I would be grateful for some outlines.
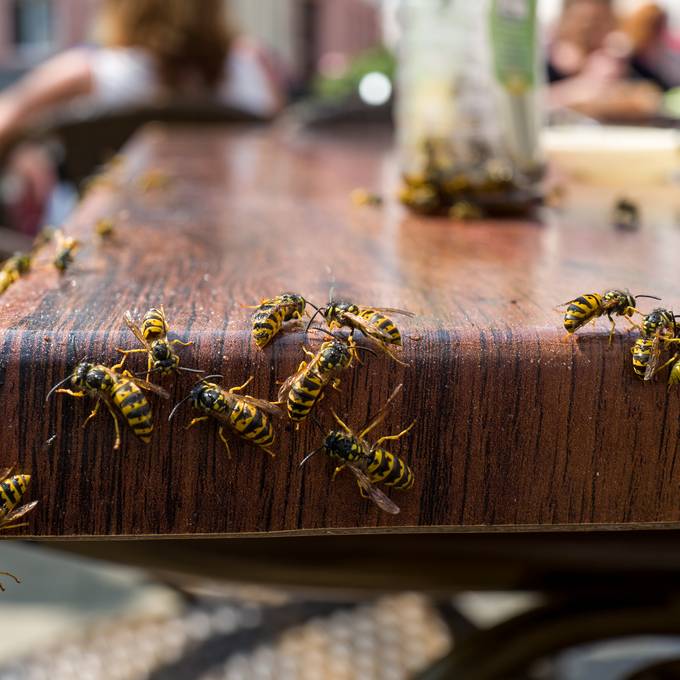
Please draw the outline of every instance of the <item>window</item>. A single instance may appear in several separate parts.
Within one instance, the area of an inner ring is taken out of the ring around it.
[[[53,15],[52,0],[14,0],[13,9],[13,27],[14,43],[18,51],[24,56],[37,58],[49,52],[53,43]]]

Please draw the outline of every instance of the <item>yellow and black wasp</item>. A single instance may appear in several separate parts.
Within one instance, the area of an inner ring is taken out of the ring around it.
[[[331,301],[326,306],[317,310],[310,320],[307,326],[307,331],[317,314],[321,314],[325,319],[331,332],[334,328],[346,327],[350,328],[350,337],[353,338],[354,332],[359,331],[365,336],[373,341],[394,360],[403,365],[407,365],[392,353],[389,348],[391,345],[402,346],[402,340],[400,332],[396,325],[386,314],[398,314],[409,317],[416,316],[411,312],[399,309],[362,306],[350,303]]]
[[[298,424],[306,419],[318,401],[323,398],[325,389],[330,385],[337,390],[340,380],[337,375],[350,366],[358,350],[373,351],[367,348],[357,347],[351,338],[348,343],[332,336],[331,340],[324,342],[315,354],[303,347],[303,351],[310,359],[309,363],[302,361],[297,371],[282,384],[278,394],[278,400],[281,404],[285,400],[289,418]]]
[[[25,522],[16,524],[14,522],[28,513],[37,505],[38,501],[33,501],[26,504],[20,505],[22,499],[27,489],[31,479],[31,476],[27,474],[12,474],[12,468],[5,468],[0,471],[0,530],[17,528],[23,526],[27,526]]]
[[[5,261],[0,269],[0,295],[4,292],[24,274],[30,270],[32,259],[31,255],[26,253],[16,253]]]
[[[254,444],[265,451],[271,456],[276,456],[269,448],[274,444],[275,436],[271,416],[280,416],[281,412],[277,406],[271,402],[235,393],[242,390],[253,380],[252,376],[242,385],[227,390],[209,380],[223,377],[220,375],[211,375],[203,378],[195,384],[189,394],[174,407],[168,419],[172,419],[179,408],[185,401],[189,400],[193,408],[203,414],[192,419],[185,429],[189,429],[200,422],[213,418],[220,423],[218,434],[227,451],[227,455],[231,458],[230,447],[224,433],[225,426],[241,438]]]
[[[628,291],[612,289],[601,295],[597,293],[585,294],[578,297],[561,305],[566,307],[564,315],[564,327],[568,334],[572,334],[587,324],[606,314],[611,324],[611,329],[608,341],[611,345],[615,329],[615,322],[612,315],[622,316],[634,326],[630,318],[635,313],[642,314],[636,307],[636,300],[640,298],[649,298],[659,300],[657,296],[645,295],[632,296]]]
[[[197,369],[192,369],[178,366],[181,360],[171,345],[191,346],[194,342],[184,342],[178,339],[168,340],[167,335],[169,330],[162,304],[160,308],[151,308],[143,317],[141,329],[135,324],[129,311],[124,314],[125,323],[142,345],[141,349],[124,350],[117,347],[117,351],[124,355],[120,365],[122,366],[129,354],[140,353],[147,353],[148,358],[146,380],[151,372],[159,372],[164,375],[180,370],[188,372],[203,372]]]
[[[142,390],[148,390],[164,398],[169,398],[169,394],[162,388],[132,375],[129,371],[118,372],[123,363],[110,367],[82,361],[75,368],[72,374],[55,385],[46,396],[48,400],[53,393],[62,393],[78,398],[89,396],[97,399],[96,405],[84,422],[82,428],[86,427],[90,420],[95,417],[102,402],[104,402],[114,422],[116,437],[113,450],[119,449],[121,440],[118,414],[122,415],[123,419],[136,436],[146,445],[150,442],[153,429],[152,409]],[[73,390],[59,387],[68,382],[72,383]]]
[[[55,231],[56,245],[56,253],[52,263],[60,273],[64,273],[72,263],[74,258],[75,253],[80,246],[80,242],[72,237],[68,237],[60,230]]]
[[[658,368],[658,364],[662,351],[671,343],[678,341],[674,339],[677,331],[676,318],[673,312],[662,308],[657,308],[643,317],[642,321],[639,325],[641,336],[636,341],[631,349],[633,367],[635,374],[647,381],[651,380],[653,376],[670,362]]]
[[[326,437],[322,445],[305,456],[299,466],[303,465],[316,453],[323,450],[333,459],[340,462],[333,475],[333,479],[343,468],[348,468],[355,476],[362,496],[369,498],[383,510],[391,514],[398,514],[401,509],[374,484],[381,483],[399,490],[409,490],[414,484],[414,474],[410,467],[398,456],[382,448],[381,444],[389,440],[396,441],[405,435],[414,427],[416,420],[398,434],[380,437],[373,445],[366,440],[368,433],[382,423],[392,402],[402,389],[401,383],[396,388],[378,413],[357,433],[349,427],[333,412],[333,416],[342,429],[331,431]]]
[[[285,292],[272,298],[262,300],[259,305],[252,307],[256,310],[252,315],[252,333],[254,341],[259,348],[264,348],[279,332],[282,328],[284,323],[301,319],[308,303],[312,306],[303,296],[296,293]]]

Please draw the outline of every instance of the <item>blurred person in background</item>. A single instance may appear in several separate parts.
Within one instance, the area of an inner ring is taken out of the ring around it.
[[[548,57],[547,69],[550,83],[548,101],[550,109],[570,108],[597,119],[630,120],[646,120],[658,115],[663,91],[677,84],[673,79],[673,62],[680,54],[670,38],[664,11],[652,2],[639,8],[623,21],[619,21],[614,12],[612,0],[565,0],[561,16],[547,51]]]
[[[176,102],[186,103],[219,103],[267,118],[279,111],[284,103],[282,79],[264,52],[245,36],[238,36],[228,20],[224,0],[103,0],[98,25],[102,45],[73,48],[51,58],[0,94],[0,149],[4,148],[23,131],[57,113],[98,114],[127,108]],[[55,185],[56,174],[43,148],[24,144],[11,155],[8,164],[13,186],[21,188],[15,199],[16,222],[22,231],[34,233],[44,214],[44,208]]]

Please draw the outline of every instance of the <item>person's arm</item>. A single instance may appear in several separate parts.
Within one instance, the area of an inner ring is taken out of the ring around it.
[[[92,73],[87,51],[83,49],[74,49],[54,57],[32,71],[17,83],[0,94],[0,146],[5,144],[29,125],[48,111],[80,96],[89,94],[93,87]]]

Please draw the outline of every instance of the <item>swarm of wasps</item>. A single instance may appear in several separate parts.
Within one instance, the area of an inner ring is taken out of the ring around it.
[[[326,431],[313,414],[329,388],[338,390],[341,374],[360,361],[358,353],[364,351],[374,355],[381,351],[399,364],[406,365],[394,352],[403,345],[401,333],[389,315],[414,316],[411,312],[399,309],[370,307],[331,299],[325,307],[317,307],[298,293],[283,293],[275,297],[263,300],[255,308],[252,318],[252,336],[258,348],[265,348],[287,324],[300,322],[309,305],[314,311],[305,327],[308,332],[317,316],[325,320],[327,328],[312,328],[328,336],[315,353],[302,347],[307,359],[301,362],[296,372],[283,381],[278,392],[278,403],[285,406],[288,417],[297,427],[310,417],[319,430]],[[396,441],[408,433],[416,421],[396,435],[383,436],[371,444],[367,438],[368,433],[380,425],[388,413],[389,407],[402,389],[401,383],[396,388],[382,408],[357,431],[352,429],[331,409],[332,416],[339,427],[327,433],[322,444],[304,457],[299,465],[303,465],[317,452],[323,451],[338,464],[333,477],[344,468],[349,469],[355,477],[362,496],[369,498],[381,509],[392,514],[399,513],[399,507],[376,486],[378,482],[402,491],[411,488],[414,482],[414,472],[401,458],[382,447],[382,443],[389,440]],[[355,336],[360,336],[372,346],[358,346]],[[349,331],[345,337],[336,333],[342,329]]]
[[[324,307],[317,307],[297,293],[284,293],[257,304],[252,317],[252,336],[258,348],[265,348],[287,325],[300,323],[309,306],[314,309],[305,329],[323,333],[327,337],[315,353],[303,347],[307,359],[301,362],[296,372],[282,382],[275,402],[242,393],[254,376],[241,385],[227,388],[219,384],[220,375],[201,376],[170,413],[168,420],[172,420],[187,400],[196,414],[186,428],[212,420],[218,425],[218,435],[227,453],[231,457],[228,434],[235,435],[274,457],[275,434],[274,419],[285,417],[281,406],[297,428],[309,417],[323,431],[322,426],[313,414],[329,388],[338,389],[341,374],[360,361],[360,352],[376,355],[380,350],[397,362],[405,365],[395,352],[402,344],[401,332],[387,314],[414,315],[404,310],[360,306],[352,303],[331,301]],[[164,308],[149,309],[138,326],[128,311],[123,320],[141,346],[130,349],[116,348],[122,358],[112,366],[81,360],[69,375],[52,387],[47,396],[63,394],[76,398],[95,399],[94,407],[83,423],[84,428],[104,404],[114,422],[115,432],[114,451],[121,447],[121,420],[138,439],[148,445],[154,430],[153,413],[145,391],[167,400],[169,392],[149,380],[156,374],[162,376],[181,372],[204,373],[199,369],[182,366],[175,346],[191,346],[192,342],[168,338],[169,328]],[[358,431],[353,430],[332,410],[333,419],[340,428],[329,432],[320,447],[304,457],[301,466],[316,452],[323,450],[339,464],[335,474],[346,467],[353,473],[363,496],[369,498],[385,511],[395,514],[400,510],[375,484],[379,483],[399,489],[409,489],[414,483],[413,471],[402,459],[383,448],[383,442],[400,438],[410,431],[415,421],[397,435],[384,436],[371,443],[366,436],[383,422],[389,407],[401,390],[400,384],[381,409]],[[126,368],[128,358],[139,353],[147,355],[146,370],[137,374]],[[317,315],[326,320],[327,328],[311,327]],[[359,345],[355,336],[360,336],[373,346]],[[344,337],[338,334],[341,328],[348,331]]]
[[[566,308],[564,316],[564,326],[568,334],[572,334],[589,323],[603,316],[607,317],[610,323],[609,343],[611,344],[615,329],[614,316],[621,317],[627,321],[631,329],[636,328],[640,334],[631,348],[633,372],[644,381],[649,381],[667,366],[671,366],[668,381],[668,387],[680,383],[680,351],[674,351],[680,341],[677,319],[679,315],[675,315],[671,310],[659,307],[646,314],[637,309],[637,300],[641,298],[661,299],[651,295],[631,295],[627,290],[611,289],[602,294],[594,293],[584,294],[564,304]],[[664,351],[670,351],[672,356],[659,366]],[[642,319],[636,324],[632,318],[636,314]]]
[[[457,155],[448,139],[428,138],[423,141],[420,148],[422,171],[403,174],[403,185],[398,194],[399,200],[414,212],[427,215],[446,215],[455,220],[474,220],[489,216],[519,215],[528,213],[541,201],[541,196],[532,187],[532,179],[519,171],[510,161],[494,156],[488,146],[479,141],[470,149],[469,157],[464,159]]]

